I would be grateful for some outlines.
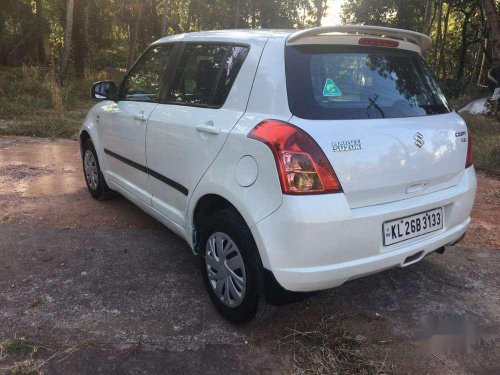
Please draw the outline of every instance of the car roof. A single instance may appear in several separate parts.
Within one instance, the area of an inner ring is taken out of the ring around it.
[[[250,44],[265,41],[271,37],[281,37],[288,40],[287,44],[298,44],[324,37],[334,38],[341,35],[348,36],[373,36],[379,38],[387,38],[391,39],[402,40],[423,50],[429,47],[431,43],[431,38],[424,34],[408,30],[364,25],[335,25],[331,26],[327,26],[311,28],[303,30],[285,29],[239,29],[204,31],[180,34],[166,37],[158,40],[152,44],[157,44],[182,41],[187,42],[191,41],[202,42],[206,41],[217,42],[245,43]]]
[[[160,39],[152,44],[158,44],[183,41],[183,42],[196,41],[215,41],[250,44],[264,41],[274,35],[281,35],[285,38],[297,31],[295,30],[265,29],[229,29],[227,30],[223,30],[203,31],[179,34],[165,37]]]

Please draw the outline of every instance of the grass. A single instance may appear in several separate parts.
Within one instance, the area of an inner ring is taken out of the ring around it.
[[[43,375],[43,370],[42,372],[40,363],[30,359],[25,361],[17,362],[11,366],[5,369],[7,375]]]
[[[463,116],[468,125],[473,137],[473,142],[474,164],[477,169],[485,171],[491,174],[500,175],[500,122],[493,118],[480,115],[472,115],[468,114]]]
[[[71,138],[76,136],[79,128],[87,112],[95,102],[90,98],[89,93],[92,82],[108,78],[107,74],[103,72],[88,75],[85,79],[77,79],[71,76],[65,88],[59,87],[53,70],[36,66],[12,67],[1,66],[0,71],[0,134],[36,136],[38,137]]]
[[[38,352],[39,346],[23,337],[16,338],[18,337],[0,343],[0,361],[2,361],[11,358],[17,358],[28,357],[30,358],[16,362],[5,368],[0,368],[2,370],[8,375],[42,375],[41,367],[44,365],[41,361],[36,361],[32,359],[33,355]]]
[[[312,325],[306,323],[303,327],[293,329],[283,340],[286,347],[290,348],[293,363],[291,373],[299,375],[341,375],[357,374],[362,375],[367,374],[387,374],[394,373],[394,366],[385,360],[381,361],[375,361],[369,358],[364,354],[363,345],[366,339],[347,330],[342,326],[343,318],[338,316],[327,317]]]
[[[17,338],[16,338],[0,343],[0,359],[16,356],[26,356],[35,354],[38,350],[39,346],[23,337]]]

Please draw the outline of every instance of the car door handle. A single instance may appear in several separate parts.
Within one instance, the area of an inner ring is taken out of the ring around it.
[[[196,130],[201,133],[204,133],[216,135],[220,134],[221,130],[221,129],[212,125],[198,125],[197,127],[196,125]]]
[[[146,121],[146,119],[144,115],[145,114],[134,114],[133,117],[135,120],[142,121]]]

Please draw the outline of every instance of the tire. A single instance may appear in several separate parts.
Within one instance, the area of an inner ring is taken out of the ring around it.
[[[257,247],[250,231],[243,219],[234,209],[223,209],[212,214],[201,229],[200,244],[200,255],[202,275],[208,293],[217,311],[225,318],[233,323],[244,323],[253,320],[263,320],[269,318],[277,308],[267,303],[265,299],[263,269]],[[226,251],[220,251],[221,247]]]
[[[82,159],[83,165],[83,172],[87,187],[92,197],[98,200],[106,200],[114,197],[114,193],[108,186],[101,171],[96,151],[91,139],[87,139],[84,144],[83,149],[83,155]]]

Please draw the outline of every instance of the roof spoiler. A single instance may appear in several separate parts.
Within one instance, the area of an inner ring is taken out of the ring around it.
[[[335,26],[326,26],[307,29],[296,32],[290,35],[287,41],[287,45],[292,44],[300,39],[307,37],[311,37],[329,33],[341,33],[355,35],[368,35],[392,38],[406,41],[418,45],[423,51],[429,47],[432,41],[430,37],[421,33],[400,29],[383,27],[359,25],[339,25]]]

